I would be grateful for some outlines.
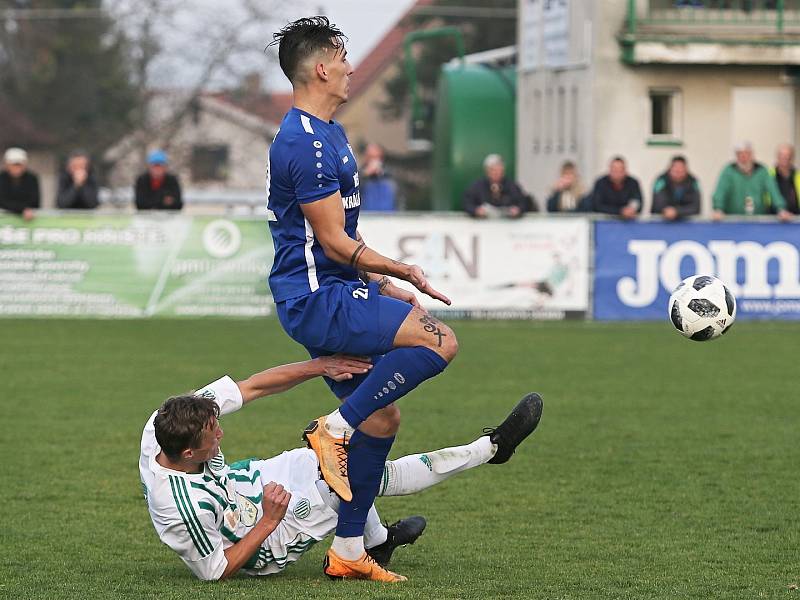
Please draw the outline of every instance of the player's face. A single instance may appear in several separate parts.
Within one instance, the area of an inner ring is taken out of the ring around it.
[[[217,419],[214,417],[207,427],[203,431],[200,445],[196,448],[192,449],[192,454],[193,462],[201,463],[209,461],[218,453],[220,446],[220,441],[223,436],[223,431]]]
[[[353,74],[353,69],[347,57],[347,50],[341,42],[341,46],[336,49],[332,58],[328,65],[329,83],[331,93],[343,102],[347,101],[349,94],[349,77]]]

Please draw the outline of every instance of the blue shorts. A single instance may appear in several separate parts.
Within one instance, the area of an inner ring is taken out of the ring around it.
[[[296,341],[304,346],[312,357],[343,353],[372,357],[374,362],[391,349],[398,330],[412,309],[412,305],[394,298],[380,295],[377,283],[371,282],[366,286],[361,282],[342,282],[324,285],[311,294],[276,303],[276,312],[285,331]],[[366,376],[362,375],[343,382],[334,382],[326,377],[326,382],[338,398],[347,398]]]

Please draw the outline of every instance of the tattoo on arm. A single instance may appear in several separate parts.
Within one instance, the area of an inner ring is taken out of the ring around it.
[[[423,329],[427,332],[432,334],[437,337],[438,341],[438,346],[441,347],[442,345],[442,338],[448,336],[441,329],[438,322],[433,318],[428,315],[424,315],[420,320],[423,325]]]
[[[366,248],[366,244],[363,242],[361,242],[354,251],[352,255],[349,263],[351,267],[355,267],[359,258]]]
[[[383,293],[385,289],[391,282],[391,281],[388,276],[384,276],[379,280],[378,285],[379,293]]]
[[[358,273],[359,278],[366,284],[368,284],[371,280],[369,272],[365,270],[359,270]]]

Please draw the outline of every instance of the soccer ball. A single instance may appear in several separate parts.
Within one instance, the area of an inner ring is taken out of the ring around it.
[[[714,339],[727,332],[734,323],[736,315],[736,303],[733,296],[720,279],[706,275],[696,275],[684,279],[673,292],[668,303],[669,318],[677,330],[684,336],[696,341],[706,341]]]

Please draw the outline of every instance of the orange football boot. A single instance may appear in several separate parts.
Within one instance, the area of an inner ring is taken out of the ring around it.
[[[392,583],[407,581],[407,578],[382,567],[371,557],[365,551],[359,559],[352,561],[342,559],[330,548],[326,554],[323,566],[324,573],[334,580],[353,579],[358,579]]]
[[[303,437],[317,456],[322,477],[333,491],[343,500],[348,502],[352,500],[352,494],[349,484],[347,465],[347,449],[348,443],[347,436],[340,438],[335,437],[329,433],[325,427],[327,417],[323,416],[309,423],[308,427],[303,431]]]

